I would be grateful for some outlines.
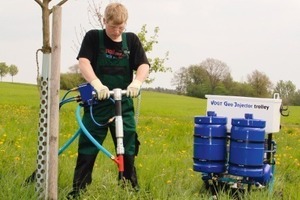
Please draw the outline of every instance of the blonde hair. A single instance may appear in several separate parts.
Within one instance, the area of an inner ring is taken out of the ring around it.
[[[126,23],[128,18],[128,12],[124,5],[123,5],[119,3],[110,3],[106,8],[104,13],[104,17],[107,23],[110,22],[112,22],[114,24],[119,24]]]

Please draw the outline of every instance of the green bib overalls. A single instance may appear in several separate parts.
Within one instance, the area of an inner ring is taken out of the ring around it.
[[[94,68],[95,73],[102,83],[111,90],[117,88],[126,89],[131,82],[131,72],[129,64],[129,53],[127,45],[127,41],[125,33],[122,34],[122,53],[117,54],[118,58],[105,53],[106,49],[104,45],[104,34],[102,30],[99,30],[100,51],[98,55],[96,68]],[[138,143],[135,124],[133,100],[125,96],[122,96],[122,113],[123,121],[124,139],[125,155],[136,155],[138,151]],[[103,142],[107,135],[108,129],[110,130],[115,146],[116,146],[115,128],[115,124],[114,122],[106,126],[99,126],[94,123],[90,115],[90,108],[88,107],[84,109],[84,114],[82,120],[87,129],[94,138],[102,145]],[[93,105],[93,116],[97,123],[103,124],[107,122],[111,117],[115,116],[115,104],[109,99],[107,100],[99,101],[98,105]],[[84,154],[97,154],[99,150],[84,134],[80,134],[79,143],[79,153]]]
[[[104,46],[104,37],[102,29],[99,32],[100,51],[97,60],[97,67],[93,66],[95,72],[100,81],[111,90],[117,88],[126,89],[131,82],[131,72],[129,64],[129,52],[127,46],[126,34],[122,33],[122,52],[114,52],[106,54],[106,48]],[[132,187],[137,191],[139,190],[139,186],[137,178],[136,169],[134,165],[135,157],[138,153],[139,143],[137,137],[134,115],[133,99],[123,96],[122,99],[122,111],[124,135],[123,142],[125,148],[124,161],[124,170],[123,177],[131,182]],[[84,190],[92,181],[92,173],[94,164],[99,150],[82,132],[80,135],[78,147],[78,153],[73,181],[73,190],[68,195],[68,197],[78,197],[80,193],[80,190]],[[82,122],[93,137],[102,145],[109,128],[116,148],[115,126],[114,121],[107,126],[100,126],[95,123],[91,117],[90,111],[90,107],[85,107]],[[99,101],[98,104],[94,105],[92,111],[94,119],[98,124],[105,124],[111,117],[115,116],[115,104],[109,99],[107,100]],[[119,179],[121,180],[120,172],[119,174]]]

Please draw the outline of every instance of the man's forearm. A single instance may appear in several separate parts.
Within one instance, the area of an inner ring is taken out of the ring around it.
[[[85,58],[80,58],[79,61],[79,68],[82,75],[86,81],[90,83],[92,81],[96,79],[98,79],[98,78],[94,72],[89,60]]]
[[[149,65],[147,64],[142,64],[142,66],[141,64],[137,70],[136,74],[135,79],[141,81],[139,82],[143,82],[148,78],[149,72]]]

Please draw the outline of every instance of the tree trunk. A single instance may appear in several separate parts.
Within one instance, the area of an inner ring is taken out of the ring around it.
[[[51,53],[50,40],[50,18],[49,20],[50,13],[50,9],[48,7],[49,2],[47,1],[45,1],[44,6],[42,8],[42,12],[43,34],[43,43],[42,52],[46,54],[49,53]]]

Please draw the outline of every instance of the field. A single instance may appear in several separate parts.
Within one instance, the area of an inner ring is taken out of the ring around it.
[[[147,91],[143,91],[142,95],[138,126],[139,139],[141,143],[139,155],[136,161],[141,191],[137,193],[119,187],[117,181],[117,169],[114,163],[101,153],[98,156],[93,174],[93,182],[89,187],[82,199],[138,199],[173,200],[210,199],[211,195],[204,187],[201,178],[201,173],[193,171],[193,119],[195,115],[205,115],[206,109],[206,100],[188,97]],[[33,85],[6,83],[0,82],[0,199],[14,200],[19,199],[36,199],[35,185],[22,186],[23,181],[36,169],[38,123],[39,119],[39,95],[37,87]],[[274,138],[277,144],[276,165],[274,188],[271,193],[266,189],[258,190],[245,194],[243,199],[288,199],[295,200],[300,198],[299,184],[300,180],[300,107],[289,107],[290,117],[281,117],[281,123],[282,127],[279,133],[274,134]],[[59,199],[63,199],[71,189],[77,150],[77,139],[59,158],[58,191]],[[61,146],[74,134],[78,127],[75,117],[75,110],[78,103],[68,103],[60,109],[60,135],[59,142]],[[110,136],[103,144],[110,152],[114,152]],[[231,199],[230,195],[225,191],[221,191],[218,199]],[[62,96],[67,91],[61,91]]]

